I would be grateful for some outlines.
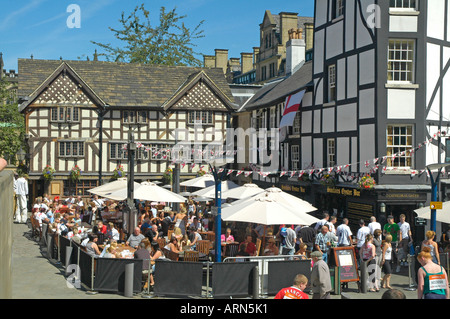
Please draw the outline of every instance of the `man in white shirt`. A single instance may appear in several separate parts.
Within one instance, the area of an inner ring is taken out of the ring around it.
[[[353,245],[352,236],[353,235],[351,230],[347,223],[349,222],[348,218],[344,218],[342,224],[337,227],[336,232],[336,233],[338,237],[338,247],[346,247],[351,246]]]
[[[399,254],[405,258],[401,258],[400,264],[401,266],[405,266],[407,265],[406,261],[401,261],[405,259],[408,253],[409,242],[413,241],[412,240],[412,234],[410,225],[406,220],[406,216],[402,213],[399,218],[401,222],[397,223],[400,228],[401,238],[401,240],[399,244],[399,250],[403,248],[403,254]]]
[[[329,215],[328,213],[324,213],[323,216],[324,216],[322,220],[318,221],[315,226],[314,229],[317,231],[322,228],[322,226],[326,224],[327,223],[329,219]]]
[[[93,201],[95,205],[98,208],[96,209],[100,209],[103,208],[104,204],[104,201],[103,200],[98,198],[98,195],[94,195],[94,197]]]
[[[332,216],[328,219],[330,220],[324,224],[327,225],[329,227],[329,231],[336,235],[336,230],[335,225],[337,221],[337,217],[336,216]]]
[[[365,242],[366,236],[371,233],[369,227],[365,226],[365,222],[362,218],[359,222],[359,225],[360,227],[357,233],[356,238],[357,242],[356,246],[357,250],[356,255],[359,256],[359,250],[363,245]]]
[[[15,214],[15,222],[18,223],[26,223],[28,218],[27,213],[27,207],[28,185],[28,181],[22,176],[16,180],[15,184],[16,196],[17,206]]]
[[[378,229],[382,230],[381,225],[380,223],[376,221],[376,217],[374,216],[373,215],[370,219],[370,224],[369,222],[368,226],[370,230],[370,234],[372,234],[373,235],[375,230]]]

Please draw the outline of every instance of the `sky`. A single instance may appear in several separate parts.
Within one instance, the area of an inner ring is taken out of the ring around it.
[[[275,14],[282,12],[294,12],[302,16],[313,16],[314,0],[285,0],[281,1],[263,0],[116,0],[1,0],[0,11],[0,50],[3,54],[4,68],[17,70],[17,58],[26,58],[45,59],[86,60],[88,55],[91,60],[96,47],[101,54],[102,49],[90,42],[120,44],[108,27],[120,28],[119,20],[122,12],[131,13],[135,7],[143,3],[149,12],[152,26],[158,26],[160,8],[164,6],[167,12],[175,7],[178,15],[187,15],[184,21],[187,27],[192,29],[203,20],[204,38],[195,40],[196,52],[207,55],[215,55],[214,49],[229,49],[229,58],[240,58],[240,52],[253,52],[253,47],[259,46],[259,25],[262,21],[266,9]],[[79,9],[79,27],[73,24],[76,20],[72,19],[76,13],[70,5],[76,5]],[[203,60],[202,56],[198,54],[197,58]]]

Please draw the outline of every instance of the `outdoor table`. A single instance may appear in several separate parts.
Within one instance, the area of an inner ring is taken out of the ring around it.
[[[121,257],[124,258],[133,259],[134,257],[134,253],[136,250],[136,249],[128,245],[122,244],[118,244],[116,250],[117,253],[122,253],[122,252],[127,250],[131,252],[133,255],[130,257]],[[103,245],[98,245],[99,247],[99,249],[103,250],[105,246],[105,245],[101,244]]]
[[[206,260],[207,255],[205,253],[199,252],[199,261]],[[178,253],[179,257],[179,261],[183,261],[184,257],[184,252],[186,251],[182,251]]]

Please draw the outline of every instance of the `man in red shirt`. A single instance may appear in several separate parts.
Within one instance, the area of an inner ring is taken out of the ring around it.
[[[250,235],[248,236],[247,236],[245,241],[240,244],[239,249],[238,255],[241,256],[254,256],[256,253],[256,246],[252,241],[252,236]]]
[[[306,288],[308,281],[307,277],[302,274],[298,274],[294,279],[294,281],[293,286],[281,289],[277,294],[274,299],[309,299],[308,295],[302,291]]]

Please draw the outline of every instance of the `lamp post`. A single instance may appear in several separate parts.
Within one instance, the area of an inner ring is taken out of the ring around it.
[[[435,164],[429,165],[427,166],[427,170],[429,174],[431,183],[431,201],[433,202],[437,201],[437,191],[440,179],[440,177],[441,169],[450,166],[450,163],[446,163],[442,164]],[[432,231],[436,232],[436,209],[431,209],[431,225],[430,227]],[[436,179],[433,178],[432,171],[432,170],[437,169],[438,169],[438,173]]]
[[[215,160],[209,163],[209,166],[214,178],[215,186],[215,207],[213,207],[213,215],[215,215],[215,254],[216,262],[221,262],[221,221],[222,223],[221,214],[221,206],[222,196],[221,198],[222,193],[221,188],[222,184],[222,180],[225,174],[226,174],[225,170],[219,173],[218,167],[225,165],[231,160],[232,162],[235,158],[225,158],[225,161],[219,161],[221,162]]]
[[[130,126],[128,140],[128,165],[127,188],[127,204],[125,208],[125,216],[128,215],[124,220],[128,220],[128,224],[125,230],[130,234],[133,232],[134,228],[137,224],[137,210],[134,203],[134,171],[136,148],[136,144],[134,140],[134,134],[132,126]]]

